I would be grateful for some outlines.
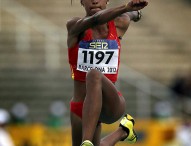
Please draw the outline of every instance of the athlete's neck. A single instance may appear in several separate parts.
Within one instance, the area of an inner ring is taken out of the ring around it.
[[[92,36],[94,39],[98,39],[99,38],[100,39],[105,38],[106,39],[108,35],[109,30],[108,25],[109,24],[104,24],[102,25],[98,25],[92,28]]]

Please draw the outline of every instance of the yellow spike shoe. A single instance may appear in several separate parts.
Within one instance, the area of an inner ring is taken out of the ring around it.
[[[87,140],[86,140],[80,145],[83,146],[94,146],[91,141]]]
[[[134,143],[137,141],[137,136],[133,128],[134,128],[135,121],[134,121],[133,117],[129,116],[131,115],[126,114],[120,122],[120,125],[118,126],[122,127],[123,130],[127,132],[127,137],[126,137],[120,141],[128,141],[128,142],[133,144]]]

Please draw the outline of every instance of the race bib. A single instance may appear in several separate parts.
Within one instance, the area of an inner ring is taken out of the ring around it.
[[[118,44],[116,40],[110,40],[103,39],[99,40],[85,41],[80,41],[79,45],[78,56],[77,66],[77,70],[84,72],[87,72],[92,69],[96,69],[100,71],[105,74],[116,74],[118,69],[118,61],[119,53]]]

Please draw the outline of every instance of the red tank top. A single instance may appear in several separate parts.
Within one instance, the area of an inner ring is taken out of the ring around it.
[[[116,82],[118,77],[118,72],[120,61],[120,53],[121,45],[119,40],[114,22],[115,21],[110,21],[109,23],[108,21],[108,26],[109,30],[107,39],[97,39],[93,40],[92,37],[92,30],[90,29],[86,30],[85,33],[84,37],[73,47],[72,48],[68,48],[68,57],[71,70],[72,77],[74,80],[83,81],[85,82],[86,74],[89,70],[94,69],[96,69],[100,71],[109,79],[113,82]]]

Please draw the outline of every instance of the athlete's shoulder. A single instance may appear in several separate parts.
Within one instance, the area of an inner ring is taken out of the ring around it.
[[[68,30],[72,25],[73,25],[79,20],[82,18],[78,17],[73,17],[73,18],[68,20],[66,24]]]

